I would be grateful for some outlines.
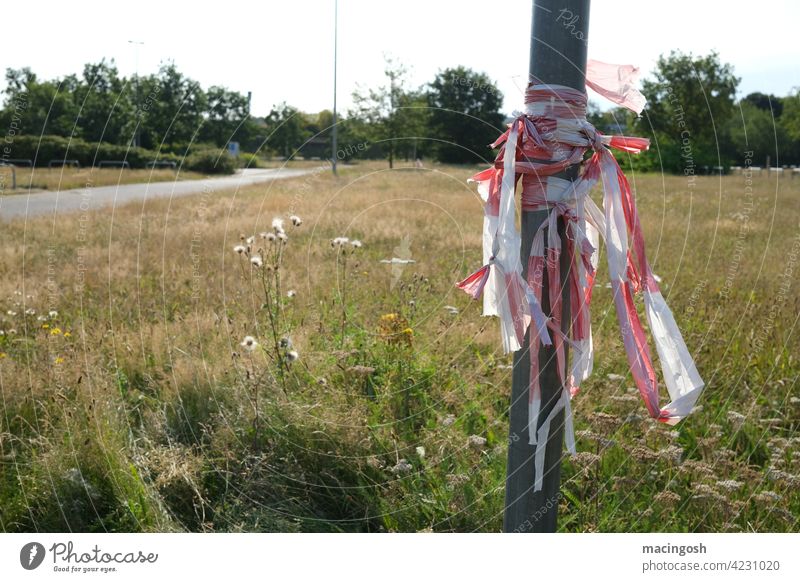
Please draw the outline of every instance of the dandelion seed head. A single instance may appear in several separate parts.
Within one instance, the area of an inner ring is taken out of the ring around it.
[[[284,223],[283,219],[279,217],[275,217],[272,221],[272,227],[276,234],[284,233]]]
[[[288,240],[288,235],[284,232],[278,232],[276,236],[281,242],[286,243]]]
[[[363,244],[360,240],[352,240],[351,242],[350,240],[350,245],[354,248],[360,248],[364,245]]]
[[[290,298],[294,298],[297,294],[297,292],[295,290],[291,289],[287,291],[287,297]]]
[[[300,356],[298,352],[294,350],[291,350],[286,353],[286,357],[289,363],[294,362],[298,360]]]
[[[299,216],[295,215],[290,215],[289,219],[293,225],[294,226],[296,227],[301,225],[302,224],[302,220]]]
[[[255,236],[251,236],[246,239],[246,243],[249,245],[253,245],[255,242]]]
[[[425,457],[426,451],[424,447],[425,446],[417,446],[415,450],[416,453],[418,457],[423,458]]]
[[[55,310],[50,310],[48,314],[49,317],[53,318],[58,316],[58,312]]]
[[[240,344],[241,346],[249,351],[253,351],[257,348],[258,344],[253,336],[245,336],[243,340]]]
[[[233,248],[234,252],[235,252],[240,255],[245,253],[247,249],[244,245],[235,245]]]
[[[250,260],[251,264],[256,267],[260,267],[263,266],[263,260],[261,256],[259,255],[255,255],[250,258]]]

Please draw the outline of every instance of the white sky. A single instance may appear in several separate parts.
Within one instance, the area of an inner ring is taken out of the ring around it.
[[[128,40],[144,42],[138,49],[138,71],[143,74],[155,71],[162,60],[173,59],[180,70],[207,87],[216,83],[244,93],[253,91],[252,114],[265,115],[274,103],[284,101],[311,113],[332,106],[333,56],[333,0],[238,0],[229,3],[179,2],[140,0],[116,5],[108,1],[48,2],[31,0],[5,12],[0,68],[30,66],[42,79],[80,72],[84,63],[114,58],[122,75],[132,75],[136,66],[136,49]],[[507,114],[519,107],[528,67],[531,1],[527,0],[339,0],[339,108],[346,111],[357,83],[373,87],[383,81],[383,53],[389,53],[411,68],[410,79],[415,86],[431,80],[440,68],[463,65],[488,73],[504,94]],[[795,28],[800,20],[800,1],[672,0],[668,1],[594,0],[590,19],[589,56],[606,62],[637,64],[646,76],[659,54],[678,48],[702,55],[715,48],[723,61],[734,65],[742,95],[758,90],[783,96],[800,83],[800,55]]]

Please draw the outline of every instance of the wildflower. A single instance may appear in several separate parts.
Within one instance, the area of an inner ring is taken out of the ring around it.
[[[676,446],[672,445],[658,451],[658,455],[660,459],[669,461],[675,463],[680,463],[683,452],[683,450],[680,446]]]
[[[281,242],[286,243],[288,240],[288,235],[285,234],[285,232],[278,232],[276,236]]]
[[[642,446],[637,446],[631,451],[631,455],[637,460],[647,462],[657,460],[659,456],[657,453],[646,447]]]
[[[245,253],[247,249],[246,248],[245,246],[241,245],[237,245],[233,247],[234,252],[235,252],[240,255]]]
[[[261,256],[259,255],[255,255],[250,258],[250,260],[251,264],[256,267],[258,268],[262,266],[263,266],[263,261]]]
[[[668,507],[671,507],[677,504],[680,500],[680,496],[672,491],[662,491],[654,496],[654,500],[659,503]]]
[[[411,464],[405,459],[400,459],[396,465],[391,469],[392,473],[398,474],[399,473],[405,473],[410,472],[413,468]]]
[[[0,359],[5,359],[7,356],[8,355],[4,352],[0,352]]]
[[[415,450],[417,455],[421,458],[424,458],[426,452],[424,446],[417,446]]]
[[[318,385],[323,386],[327,386],[327,382],[326,378],[322,377],[319,377],[317,381]]]
[[[736,491],[741,488],[744,484],[741,482],[734,480],[724,480],[716,482],[718,486],[728,491]]]
[[[249,351],[253,351],[257,348],[258,344],[254,337],[250,336],[246,336],[240,344],[240,345]]]
[[[55,310],[50,310],[48,314],[49,318],[53,318],[58,316],[58,312]]]
[[[732,424],[733,428],[737,430],[742,427],[746,419],[746,416],[732,410],[727,412],[727,417],[729,421]]]
[[[777,502],[781,500],[782,496],[772,491],[764,491],[759,493],[755,497],[755,499],[760,502],[765,503]]]
[[[8,310],[7,313],[7,315],[12,316],[16,316],[17,314],[16,312],[12,310]]]
[[[5,335],[5,331],[4,330],[0,330],[0,337],[4,336]]]
[[[448,485],[452,487],[460,486],[469,481],[469,476],[466,474],[449,474],[445,476],[447,481],[448,481]]]
[[[253,236],[251,236],[247,238],[246,241],[248,245],[253,245],[255,242],[255,237]]]
[[[65,339],[67,337],[71,337],[72,334],[68,331],[65,331],[64,334]]]
[[[351,242],[350,240],[350,245],[354,248],[360,248],[364,245],[363,244],[360,240],[352,240]]]
[[[263,232],[261,233],[260,234],[261,238],[266,240],[269,242],[273,242],[277,239],[275,233],[271,232]]]
[[[297,293],[295,290],[291,289],[287,291],[287,297],[290,298],[290,299],[295,297]]]
[[[456,419],[454,415],[450,414],[449,413],[442,421],[442,425],[446,427],[450,426],[454,423]]]
[[[37,321],[38,321],[42,322],[47,320],[47,318],[48,317],[41,315],[37,317]]]
[[[602,434],[609,434],[614,432],[618,429],[622,422],[622,419],[614,415],[602,412],[598,412],[591,416],[589,420],[596,430]]]
[[[9,335],[15,335],[17,334],[17,330],[13,328],[11,329],[9,329],[8,332]]]
[[[55,358],[55,364],[60,364],[64,362],[64,358],[59,356]]]
[[[50,335],[60,335],[62,334],[62,330],[60,328],[56,327],[50,330]]]
[[[600,461],[600,456],[594,453],[582,451],[583,452],[579,452],[572,456],[573,462],[582,467],[587,468],[592,466]]]
[[[46,323],[41,326],[42,329],[49,329],[50,325]]]
[[[333,247],[340,247],[348,243],[349,239],[346,237],[337,237],[333,239],[332,238],[331,245]]]
[[[282,218],[276,217],[272,219],[272,227],[276,234],[279,234],[284,232],[284,225],[283,227],[284,222]]]
[[[26,309],[25,314],[30,315],[35,315],[36,313],[35,309],[31,308],[27,308],[29,309]]]
[[[292,363],[293,362],[297,361],[300,357],[298,352],[294,350],[289,350],[286,355],[288,362]]]
[[[474,448],[479,449],[483,448],[486,444],[486,438],[476,435],[470,435],[468,439],[468,445]]]
[[[283,336],[279,341],[279,346],[284,349],[289,349],[293,346],[292,341],[290,337],[286,336]]]
[[[302,224],[302,220],[299,216],[295,215],[290,215],[289,219],[295,227],[299,226]]]

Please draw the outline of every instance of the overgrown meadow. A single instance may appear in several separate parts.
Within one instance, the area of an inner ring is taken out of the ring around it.
[[[500,531],[502,521],[512,357],[501,353],[497,320],[480,316],[480,305],[452,285],[480,265],[481,201],[466,180],[476,168],[437,166],[419,170],[363,164],[344,169],[336,180],[323,167],[303,177],[232,191],[208,191],[193,197],[137,203],[100,212],[33,218],[2,224],[0,240],[0,529],[7,531]],[[632,174],[651,263],[708,387],[692,416],[673,428],[650,420],[630,378],[608,287],[604,248],[592,308],[596,370],[573,401],[579,454],[564,460],[558,525],[562,531],[796,531],[800,502],[800,409],[798,347],[800,232],[800,180],[753,175],[751,192],[744,175],[693,178]]]

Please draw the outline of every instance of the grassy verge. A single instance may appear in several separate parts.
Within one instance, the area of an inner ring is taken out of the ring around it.
[[[322,172],[238,191],[169,201],[156,200],[98,213],[10,223],[0,231],[0,529],[7,531],[418,531],[499,531],[502,521],[510,358],[500,352],[496,321],[481,317],[478,306],[452,284],[480,264],[481,202],[466,181],[473,169],[437,166],[419,172],[368,164],[346,169],[338,180]],[[699,178],[691,185],[680,177],[636,176],[635,183],[651,261],[708,388],[695,414],[673,429],[648,420],[628,374],[602,256],[591,316],[597,355],[594,373],[574,401],[579,455],[564,461],[560,525],[564,531],[796,531],[800,511],[798,363],[798,234],[800,185],[757,179],[751,197],[742,177]],[[275,216],[283,217],[287,244],[270,240]],[[359,239],[364,246],[330,244],[335,237]],[[393,256],[415,261],[401,266],[379,262]],[[288,216],[299,215],[304,223],[292,227]]]

